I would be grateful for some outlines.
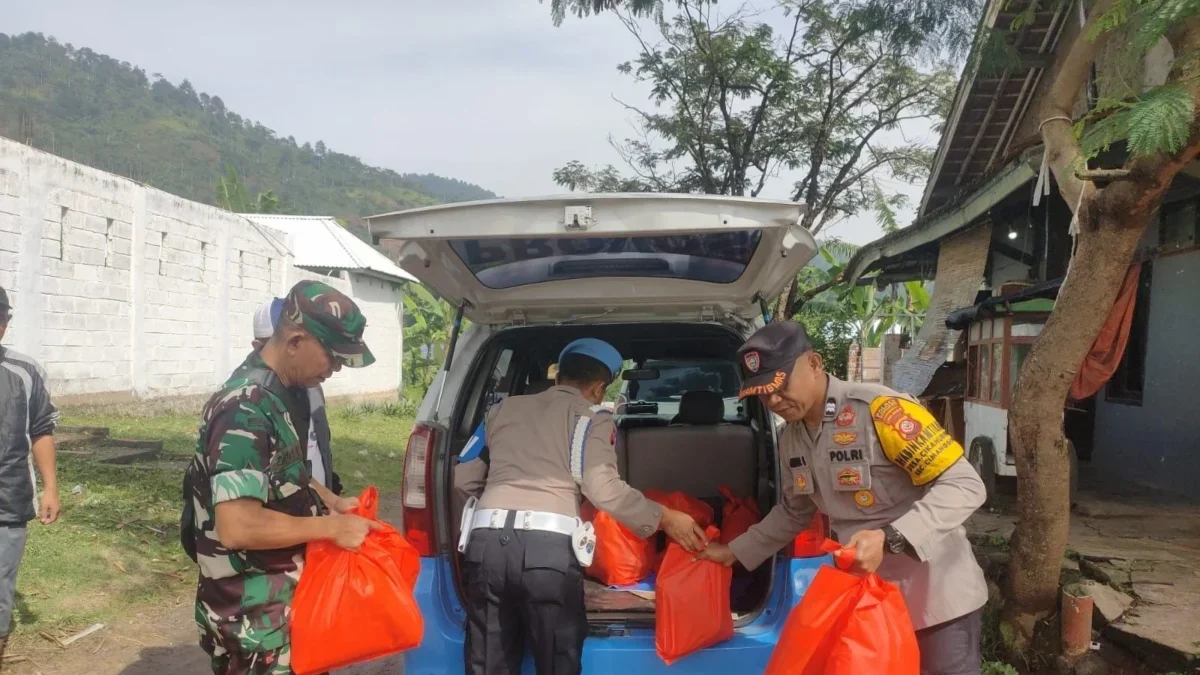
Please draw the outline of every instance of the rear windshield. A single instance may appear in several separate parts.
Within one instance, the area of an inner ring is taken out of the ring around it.
[[[481,284],[491,289],[503,289],[549,281],[599,277],[662,277],[716,283],[732,283],[742,276],[762,237],[761,229],[707,234],[655,237],[584,237],[528,239],[472,239],[451,241],[451,247]]]
[[[727,361],[707,360],[681,360],[659,361],[654,360],[645,362],[644,367],[659,370],[659,378],[652,380],[624,381],[618,404],[619,409],[625,404],[636,402],[657,403],[657,415],[670,417],[678,413],[678,407],[683,395],[691,391],[710,391],[719,393],[725,401],[725,418],[736,418],[740,416],[737,398],[740,386],[740,375],[735,364]]]

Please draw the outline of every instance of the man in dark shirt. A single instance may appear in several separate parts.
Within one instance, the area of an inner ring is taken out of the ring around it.
[[[45,384],[45,373],[37,363],[27,356],[0,346],[0,660],[3,654],[10,632],[17,573],[25,548],[28,521],[38,518],[46,525],[57,519],[60,508],[57,487],[53,433],[58,417]],[[12,312],[7,292],[0,287],[0,341],[4,337]],[[43,478],[43,494],[38,501],[34,463]]]

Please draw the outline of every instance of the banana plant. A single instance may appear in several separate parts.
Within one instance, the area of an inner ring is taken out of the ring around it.
[[[437,297],[421,284],[409,283],[405,288],[403,296],[404,310],[403,372],[406,384],[422,389],[429,387],[444,359],[450,329],[455,314],[450,305]]]

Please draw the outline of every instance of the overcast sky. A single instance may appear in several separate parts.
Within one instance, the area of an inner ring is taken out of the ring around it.
[[[646,99],[646,88],[617,72],[615,65],[636,56],[634,40],[615,17],[569,18],[559,29],[553,26],[547,4],[526,0],[209,0],[38,0],[34,2],[5,2],[3,32],[34,31],[135,64],[150,74],[159,73],[176,84],[186,77],[198,91],[220,96],[229,109],[301,142],[323,140],[330,148],[400,172],[433,173],[472,182],[507,197],[562,193],[550,178],[552,170],[575,158],[589,165],[621,164],[607,138],[631,136],[631,117],[612,97],[641,105]],[[825,232],[861,244],[881,236],[873,215],[866,214]],[[783,176],[760,196],[787,198],[790,180]],[[922,126],[905,132],[936,144],[936,135]],[[904,189],[917,201],[921,186]],[[904,225],[912,218],[912,209],[901,216]]]

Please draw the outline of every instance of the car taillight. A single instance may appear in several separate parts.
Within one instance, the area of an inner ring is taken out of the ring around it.
[[[436,433],[434,428],[423,424],[417,424],[409,437],[405,455],[402,490],[403,529],[406,539],[413,545],[421,556],[428,557],[434,555],[434,526],[433,509],[430,500],[430,489],[433,483],[432,476],[433,464],[431,456],[435,449]]]

